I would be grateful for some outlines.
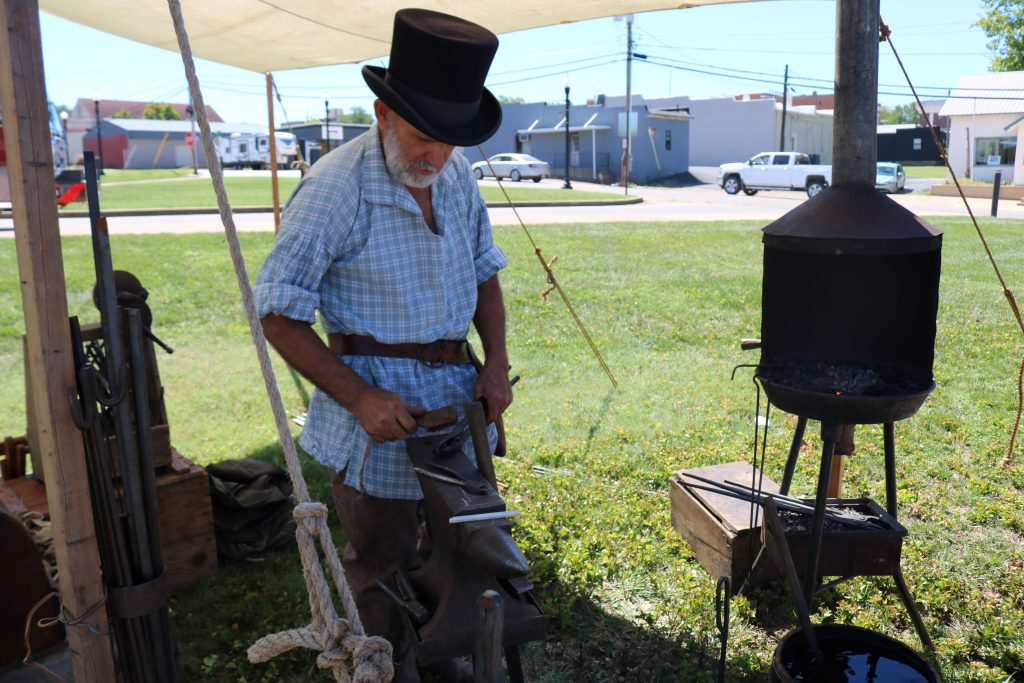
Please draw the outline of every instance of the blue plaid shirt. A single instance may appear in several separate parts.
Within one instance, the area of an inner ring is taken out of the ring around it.
[[[465,338],[477,306],[477,286],[495,275],[508,262],[493,240],[485,204],[472,177],[468,161],[457,150],[432,187],[432,205],[437,233],[430,231],[414,198],[387,172],[377,126],[318,161],[299,184],[284,209],[279,235],[253,287],[258,315],[275,314],[314,324],[317,310],[325,332],[368,335],[383,343],[424,342]],[[402,441],[374,445],[355,417],[323,391],[314,391],[299,444],[318,461],[337,470],[346,469],[346,483],[378,498],[413,499],[423,497]],[[433,409],[453,405],[459,409],[471,399],[476,370],[470,365],[430,367],[413,359],[343,355],[342,360],[371,385],[398,393],[410,405]]]

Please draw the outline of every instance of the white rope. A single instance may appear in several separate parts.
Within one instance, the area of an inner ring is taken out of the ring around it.
[[[331,669],[337,682],[374,683],[391,680],[393,676],[392,651],[390,643],[383,638],[366,635],[326,522],[327,510],[325,506],[311,501],[298,459],[262,329],[256,313],[252,292],[211,134],[207,113],[197,77],[179,0],[168,0],[202,141],[243,303],[291,480],[300,503],[295,509],[296,535],[310,602],[312,622],[309,626],[266,636],[249,648],[248,657],[252,663],[263,662],[296,646],[319,650],[318,666]],[[318,541],[332,575],[335,590],[341,600],[348,622],[336,614],[330,586],[325,579],[317,545]],[[353,672],[351,678],[345,664],[351,658]]]

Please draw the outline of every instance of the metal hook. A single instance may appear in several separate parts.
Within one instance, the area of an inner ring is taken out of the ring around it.
[[[718,630],[721,644],[718,683],[724,683],[725,679],[727,647],[728,643],[730,599],[730,579],[726,576],[720,576],[716,588],[716,626]]]

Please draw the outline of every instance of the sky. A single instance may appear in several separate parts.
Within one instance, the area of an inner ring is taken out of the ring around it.
[[[633,16],[633,52],[647,56],[632,62],[632,92],[650,98],[685,95],[700,98],[759,92],[782,93],[784,71],[788,65],[790,93],[832,92],[835,38],[835,0],[775,0],[637,14]],[[533,101],[564,102],[567,78],[573,103],[583,103],[599,94],[622,95],[626,92],[627,21],[605,18],[499,35],[500,45],[485,85],[496,95]],[[178,54],[153,48],[40,13],[48,97],[54,102],[72,107],[79,98],[185,103],[188,97],[182,64]],[[984,33],[973,25],[983,13],[983,0],[881,0],[881,19],[892,29],[892,41],[922,99],[942,99],[962,75],[987,72],[991,57]],[[273,75],[284,104],[275,108],[275,122],[323,119],[325,97],[331,108],[372,110],[373,99],[360,74],[362,64],[387,65],[386,55],[363,63],[278,72]],[[205,100],[228,122],[267,124],[265,75],[197,59],[197,69]],[[913,98],[888,44],[882,43],[879,55],[879,102],[886,107],[911,102]]]

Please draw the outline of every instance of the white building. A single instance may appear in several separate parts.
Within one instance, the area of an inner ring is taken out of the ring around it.
[[[833,110],[816,109],[813,105],[790,105],[785,108],[785,139],[781,150],[779,146],[783,133],[783,104],[772,97],[753,98],[746,96],[705,99],[693,99],[682,97],[647,100],[648,106],[661,108],[679,106],[688,109],[693,118],[690,124],[690,143],[689,162],[691,166],[717,166],[723,163],[744,161],[759,153],[769,151],[796,151],[812,155],[816,163],[831,164],[832,158]]]
[[[958,176],[991,182],[996,171],[1002,171],[1002,181],[1024,186],[1024,71],[998,72],[963,76],[941,110],[940,115],[950,117],[948,152],[951,165]]]

